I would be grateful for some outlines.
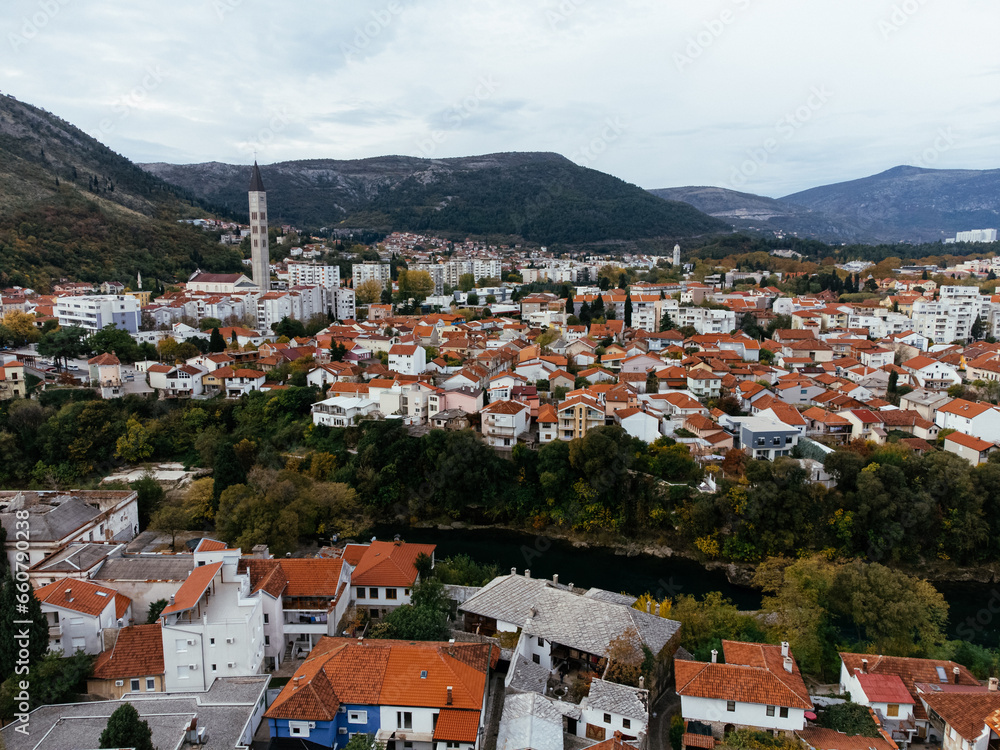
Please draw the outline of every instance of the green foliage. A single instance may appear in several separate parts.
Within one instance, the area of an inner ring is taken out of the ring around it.
[[[16,582],[8,568],[0,589],[0,639],[0,679],[5,680],[13,675],[16,665],[20,659],[19,651],[24,644],[15,639],[26,627],[22,624],[15,625],[14,620],[27,620],[33,623],[27,626],[28,634],[28,664],[33,667],[42,659],[48,649],[48,624],[29,581]],[[27,606],[27,613],[18,612],[18,606]]]
[[[797,740],[783,735],[775,736],[767,732],[745,729],[738,729],[726,735],[721,746],[731,748],[735,750],[801,750],[801,745]]]
[[[86,679],[91,674],[95,657],[80,650],[65,658],[59,652],[47,652],[34,663],[26,675],[12,675],[4,681],[0,689],[0,716],[6,721],[13,720],[19,701],[16,699],[20,691],[18,681],[27,680],[31,686],[29,703],[32,709],[45,705],[73,702],[78,696],[86,691]]]
[[[165,599],[160,599],[150,603],[147,612],[146,624],[156,624],[163,610],[168,605],[168,601]]]
[[[671,611],[671,619],[681,622],[681,645],[699,660],[709,661],[712,649],[722,652],[721,640],[728,639],[750,642],[767,642],[766,635],[757,621],[752,615],[741,613],[733,603],[716,591],[705,595],[701,601],[690,595],[681,595],[677,598]]]
[[[384,750],[385,744],[376,741],[374,735],[370,735],[365,733],[355,733],[349,740],[344,750]]]
[[[109,324],[102,329],[90,335],[84,343],[84,348],[94,354],[113,353],[122,363],[131,363],[139,359],[139,351],[137,343],[127,331],[118,328],[113,324]]]
[[[278,322],[272,325],[272,330],[280,337],[284,336],[290,340],[299,337],[303,337],[307,334],[303,323],[293,318],[285,317]]]
[[[448,616],[450,609],[450,603],[443,591],[443,585],[437,578],[430,578],[417,584],[411,592],[411,604],[403,605],[393,610],[379,623],[372,626],[368,637],[379,638],[430,641],[447,640],[449,635]]]
[[[488,582],[499,575],[499,567],[496,563],[488,564],[479,564],[467,555],[461,554],[437,561],[434,570],[435,577],[445,584],[467,586],[483,586]]]
[[[145,472],[141,477],[130,485],[132,489],[137,491],[137,500],[140,528],[145,528],[152,514],[162,502],[165,496],[165,492],[150,472]]]
[[[224,352],[226,349],[226,342],[224,338],[221,334],[218,327],[213,327],[211,331],[208,350],[212,353]]]
[[[111,748],[128,747],[137,750],[153,750],[152,733],[147,721],[141,720],[137,709],[131,704],[126,702],[116,709],[109,718],[107,726],[100,736],[99,743],[100,748]]]
[[[849,736],[880,737],[878,726],[871,716],[869,708],[865,705],[850,702],[837,704],[822,708],[817,713],[816,725],[841,732]]]
[[[86,335],[85,329],[72,326],[55,329],[43,335],[39,341],[37,348],[38,353],[45,357],[51,357],[56,363],[81,356],[86,350],[84,342]]]

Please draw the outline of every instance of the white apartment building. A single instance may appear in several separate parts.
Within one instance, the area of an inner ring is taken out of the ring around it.
[[[698,307],[680,307],[677,311],[674,320],[677,328],[691,326],[700,334],[710,334],[729,333],[737,327],[735,314],[733,310],[710,309]]]
[[[136,297],[125,295],[86,295],[88,296],[57,297],[54,313],[58,320],[60,327],[77,326],[91,332],[96,332],[109,325],[113,325],[119,329],[134,333],[138,332],[141,318],[139,301]]]
[[[103,630],[109,628],[120,628],[127,624],[131,613],[131,600],[109,588],[84,580],[64,578],[38,589],[35,593],[49,626],[49,650],[61,651],[68,656],[78,650],[95,655],[104,650]]]
[[[406,375],[420,375],[426,368],[426,350],[421,346],[414,344],[396,344],[389,349],[388,358],[388,368],[395,372]]]
[[[333,427],[345,427],[355,424],[356,419],[363,417],[376,410],[378,404],[374,401],[364,397],[336,396],[313,404],[311,410],[314,425]]]
[[[306,262],[291,262],[287,264],[288,274],[288,283],[290,287],[299,286],[318,286],[330,290],[340,286],[340,271],[339,267]]]
[[[327,314],[326,292],[322,287],[314,286],[308,287],[296,287],[286,292],[269,292],[261,296],[257,301],[257,327],[264,329],[271,329],[273,325],[279,322],[286,317],[304,321],[317,314]]]
[[[472,259],[458,259],[449,261],[444,267],[444,283],[454,287],[458,286],[461,275],[472,274],[477,281],[483,278],[501,278],[502,272],[502,265],[500,259],[489,259],[476,258]]]
[[[223,544],[210,545],[221,549],[204,550],[204,542],[195,553],[195,568],[161,615],[166,692],[207,691],[216,677],[233,677],[254,675],[260,671],[264,653],[263,610],[259,592],[251,593],[250,574],[237,572],[241,551],[237,549],[225,549]]]
[[[927,337],[937,344],[968,340],[974,320],[980,316],[981,304],[977,289],[972,288],[975,294],[944,298],[934,301],[918,301],[913,304],[912,329],[917,333]]]
[[[382,284],[385,289],[391,287],[391,273],[389,264],[367,262],[362,264],[352,264],[352,270],[353,286],[355,290],[363,283],[370,280],[375,280]]]
[[[332,308],[336,319],[342,321],[356,319],[356,299],[354,289],[347,287],[339,287],[333,290]]]
[[[986,243],[996,242],[998,237],[998,229],[983,229],[981,230],[972,230],[960,232],[956,234],[955,242]]]
[[[444,291],[446,272],[445,265],[441,264],[422,263],[414,265],[410,270],[424,272],[429,274],[434,284],[434,295],[442,295]]]

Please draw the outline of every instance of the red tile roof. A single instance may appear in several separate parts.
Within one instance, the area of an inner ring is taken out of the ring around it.
[[[855,675],[869,702],[876,702],[910,704],[915,703],[902,680],[898,675],[862,673],[858,670]]]
[[[981,453],[995,447],[995,444],[966,434],[961,432],[954,432],[949,434],[944,438],[945,442],[952,442],[964,447]]]
[[[36,599],[47,604],[93,616],[97,616],[102,613],[109,603],[116,600],[117,592],[112,589],[94,584],[88,581],[67,578],[54,582],[34,591]],[[70,592],[67,597],[66,590]],[[116,603],[116,616],[118,607]]]
[[[985,692],[969,693],[949,692],[935,693],[921,694],[921,696],[928,708],[935,712],[963,738],[973,744],[984,731],[987,718],[1000,709],[1000,692]]]
[[[352,584],[368,586],[412,586],[417,579],[416,559],[421,553],[432,556],[437,545],[417,544],[375,541],[368,545],[352,574]]]
[[[795,732],[807,745],[818,750],[897,750],[897,745],[891,739],[887,739],[884,735],[877,737],[869,737],[861,735],[848,735],[832,729],[811,726]]]
[[[240,569],[249,572],[253,590],[264,590],[273,596],[283,593],[287,596],[298,597],[318,597],[335,598],[339,591],[341,574],[344,562],[341,558],[309,558],[273,559],[266,560],[251,558],[246,558],[240,561]]]
[[[437,723],[434,729],[433,736],[434,741],[446,741],[470,743],[476,743],[480,721],[480,711],[444,709],[439,713]]]
[[[812,706],[808,692],[794,659],[790,673],[784,669],[780,646],[723,641],[723,652],[727,663],[708,663],[675,659],[676,692],[681,695],[768,705],[784,706],[809,710]]]
[[[98,654],[93,673],[95,679],[125,679],[133,677],[164,675],[164,661],[161,630],[160,624],[131,626],[123,628],[119,631],[114,648]]]
[[[221,562],[195,567],[188,577],[175,594],[175,603],[165,608],[161,614],[165,615],[184,611],[194,608],[198,603],[217,573],[221,570],[223,563]]]

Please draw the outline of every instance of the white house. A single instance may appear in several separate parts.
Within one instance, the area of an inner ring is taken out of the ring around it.
[[[237,549],[203,549],[203,543],[195,554],[195,568],[161,614],[166,692],[206,691],[217,677],[252,676],[260,671],[264,654],[263,609],[259,592],[252,592],[249,575],[237,573],[241,552]]]
[[[363,397],[336,396],[313,404],[312,409],[313,424],[334,427],[344,427],[354,424],[356,419],[366,416],[377,408],[376,402]]]
[[[1000,410],[988,403],[976,403],[961,399],[954,399],[938,407],[934,420],[941,429],[952,429],[991,442],[1000,442]]]
[[[805,712],[812,710],[812,701],[787,642],[779,646],[723,641],[724,664],[718,663],[715,651],[710,663],[675,659],[676,690],[681,699],[681,713],[686,725],[686,734],[706,734],[705,727],[718,739],[734,729],[748,728],[792,736],[794,732],[805,728]],[[700,725],[704,731],[694,733],[692,724]]]
[[[203,378],[207,371],[206,368],[191,364],[185,364],[174,368],[166,374],[166,386],[163,390],[163,395],[168,398],[189,398],[202,395],[204,391]]]
[[[488,405],[481,410],[482,420],[482,433],[487,444],[495,448],[511,448],[517,444],[518,437],[527,432],[530,416],[530,407],[523,403],[512,401],[498,401]]]
[[[129,624],[132,612],[130,599],[110,589],[84,580],[65,578],[36,590],[35,595],[41,604],[41,609],[49,625],[49,650],[61,651],[67,656],[79,650],[96,655],[104,649],[103,630],[107,628],[120,628]]]
[[[951,386],[961,384],[961,378],[956,370],[947,364],[926,356],[921,355],[907,360],[902,364],[902,368],[910,372],[914,380],[919,387],[923,388],[944,390]]]
[[[396,344],[389,349],[388,358],[388,366],[390,370],[406,375],[418,375],[424,372],[426,368],[426,350],[421,346],[414,344]]]
[[[630,435],[651,444],[660,437],[660,420],[656,417],[637,408],[627,408],[616,411],[614,415],[615,421]]]
[[[409,603],[412,589],[419,579],[416,561],[421,554],[428,555],[433,568],[436,545],[406,543],[401,541],[385,542],[375,541],[367,545],[347,544],[343,552],[343,559],[354,568],[351,574],[352,598],[357,607],[365,607],[372,619],[378,619],[394,608]]]
[[[88,360],[89,377],[92,382],[97,384],[104,399],[121,397],[124,393],[121,371],[121,362],[113,352],[98,355]]]

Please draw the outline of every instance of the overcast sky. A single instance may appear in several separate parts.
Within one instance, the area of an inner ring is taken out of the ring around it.
[[[134,161],[250,163],[255,149],[260,163],[307,158],[352,159],[392,154],[443,158],[506,151],[552,151],[647,188],[689,185],[720,185],[776,197],[821,184],[862,177],[902,164],[942,168],[999,168],[1000,158],[1000,11],[995,0],[408,0],[298,0],[286,3],[258,0],[6,0],[1,26],[0,90],[58,114]]]

